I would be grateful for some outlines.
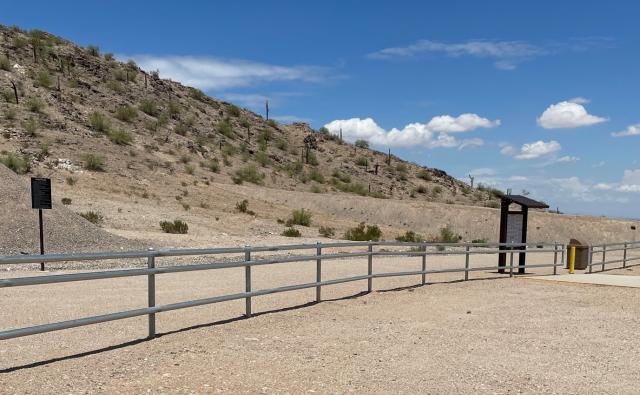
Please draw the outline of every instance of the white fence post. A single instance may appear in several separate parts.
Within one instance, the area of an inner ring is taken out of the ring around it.
[[[317,255],[318,257],[316,261],[316,282],[319,283],[322,281],[321,259],[320,257],[322,253],[321,243],[317,241]],[[321,287],[319,284],[316,288],[316,301],[318,304],[321,300]]]
[[[468,246],[466,246],[465,251],[466,249],[465,260],[465,267],[464,280],[467,281],[469,276],[469,271],[470,257],[469,250],[470,252],[470,247]]]
[[[372,260],[373,256],[372,254],[373,246],[369,240],[368,249],[368,288],[367,288],[369,293],[372,292],[372,277],[371,277],[373,273],[373,264]]]
[[[155,274],[148,274],[148,307],[155,307]],[[154,338],[156,334],[156,328],[155,313],[149,313],[148,316],[148,338]],[[148,269],[155,269],[155,256],[150,254],[147,259]],[[155,250],[152,247],[147,250],[151,253]]]
[[[247,265],[245,267],[245,292],[247,293],[251,292],[251,266]],[[251,317],[252,311],[251,301],[251,297],[245,297],[245,315],[247,318]],[[249,246],[245,246],[246,250],[245,251],[245,261],[251,261],[251,253],[249,249]]]

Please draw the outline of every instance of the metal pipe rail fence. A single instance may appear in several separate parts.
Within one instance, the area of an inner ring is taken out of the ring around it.
[[[533,243],[511,244],[489,243],[415,243],[393,242],[342,242],[272,246],[201,249],[186,249],[85,253],[14,256],[0,256],[0,265],[52,262],[88,261],[146,258],[147,268],[138,268],[0,279],[0,288],[107,279],[136,276],[147,276],[147,307],[52,323],[0,331],[0,340],[9,339],[140,316],[148,315],[148,339],[156,336],[156,324],[155,315],[158,313],[234,300],[245,299],[245,316],[250,317],[252,313],[252,297],[305,289],[316,288],[316,303],[321,301],[322,287],[350,282],[367,280],[367,292],[373,291],[373,279],[400,276],[420,276],[422,285],[426,284],[428,274],[460,272],[464,274],[464,280],[469,280],[469,272],[505,269],[511,278],[520,266],[514,264],[513,254],[553,253],[553,263],[529,264],[525,268],[553,268],[553,274],[557,274],[557,268],[564,265],[567,245],[556,243]],[[161,305],[156,305],[156,287],[155,276],[162,274],[222,269],[240,267],[245,268],[245,292],[237,293]],[[316,281],[267,289],[252,290],[251,270],[254,266],[314,261],[316,265]],[[328,280],[322,280],[322,261],[367,257],[367,273],[359,275]],[[404,256],[421,258],[421,270],[373,273],[373,256]],[[243,260],[223,261],[157,267],[155,259],[169,257],[218,256],[227,254],[244,254]],[[473,254],[510,254],[509,264],[505,267],[495,266],[470,267],[470,258]],[[464,266],[452,268],[427,268],[427,257],[440,255],[464,255]],[[288,256],[272,256],[256,259],[252,254],[263,252],[286,252],[312,249],[313,254]],[[325,253],[329,249],[360,248],[365,247],[366,251],[344,251]],[[380,250],[381,247],[403,247],[405,250]],[[506,250],[499,247],[512,248]]]
[[[636,250],[640,250],[640,241],[633,241],[631,242],[625,242],[594,245],[589,245],[588,260],[588,272],[591,273],[599,268],[603,271],[607,270],[607,265],[620,264],[623,269],[629,266],[629,262],[640,260],[640,255],[631,255]],[[607,253],[611,259],[612,253],[617,253],[618,256],[614,259],[607,260]],[[609,270],[614,269],[619,267],[609,267]],[[600,260],[593,259],[601,256]],[[620,251],[622,256],[620,257]]]

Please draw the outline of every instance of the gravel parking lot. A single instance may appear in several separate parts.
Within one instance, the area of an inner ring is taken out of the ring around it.
[[[430,285],[415,287],[420,277],[375,279],[373,294],[363,294],[367,281],[323,287],[324,303],[310,304],[316,294],[314,289],[254,298],[255,318],[242,319],[244,300],[158,314],[158,332],[164,335],[150,341],[137,341],[146,335],[146,317],[130,319],[0,342],[0,393],[346,393],[350,392],[399,393],[636,393],[640,375],[640,289],[536,281],[525,277],[510,278],[490,271],[470,274],[473,281],[461,282],[462,273],[429,275]],[[146,300],[146,277],[1,289],[3,329],[74,318],[145,306]],[[158,304],[242,291],[244,280],[242,268],[157,276]],[[312,262],[254,268],[254,289],[314,280],[315,266]],[[366,273],[366,259],[328,262],[322,267],[326,279]],[[418,270],[419,259],[406,260],[375,258],[375,270]],[[462,257],[443,257],[430,265],[459,265]],[[496,257],[472,257],[472,265],[492,265]],[[38,273],[11,271],[1,277],[25,276]]]

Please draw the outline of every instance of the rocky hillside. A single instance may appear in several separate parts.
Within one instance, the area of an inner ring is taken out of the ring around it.
[[[117,185],[103,185],[102,191],[116,187],[142,198],[161,199],[143,186],[150,183],[163,186],[166,191],[176,191],[187,184],[208,183],[253,183],[279,189],[331,193],[366,195],[381,198],[407,199],[495,207],[498,192],[486,189],[472,189],[438,169],[422,167],[367,148],[362,144],[357,147],[323,131],[316,131],[302,123],[283,125],[229,103],[208,97],[198,90],[141,70],[134,62],[122,63],[95,47],[82,48],[48,33],[0,26],[0,161],[18,173],[53,175],[72,183],[75,175],[89,172],[99,178],[107,174],[118,177]]]

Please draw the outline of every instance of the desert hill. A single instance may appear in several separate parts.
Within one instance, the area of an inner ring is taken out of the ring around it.
[[[304,242],[318,240],[318,227],[331,228],[339,239],[345,230],[363,221],[380,226],[386,240],[411,230],[433,238],[442,227],[449,226],[464,240],[497,239],[498,199],[501,192],[485,187],[472,188],[438,169],[419,166],[368,148],[366,142],[351,144],[323,130],[317,131],[302,123],[283,125],[229,103],[206,96],[201,91],[141,70],[134,62],[121,63],[95,47],[84,48],[47,33],[0,26],[0,161],[18,175],[2,170],[2,188],[20,188],[3,194],[2,211],[11,227],[3,227],[0,234],[2,253],[26,251],[20,243],[32,244],[33,228],[18,226],[22,216],[35,215],[28,206],[27,176],[38,175],[52,177],[56,212],[73,223],[59,222],[58,234],[96,234],[69,247],[77,249],[104,249],[110,246],[180,246],[273,243],[291,241],[280,235],[292,209],[306,208],[313,215],[311,227],[298,227]],[[588,241],[612,241],[627,237],[630,222],[588,217],[571,217],[538,212],[532,214],[531,238],[546,242],[576,237]],[[182,218],[190,225],[188,235],[164,234],[158,222]],[[249,210],[243,213],[236,206],[246,199]],[[100,228],[72,213],[79,213],[94,220]]]

